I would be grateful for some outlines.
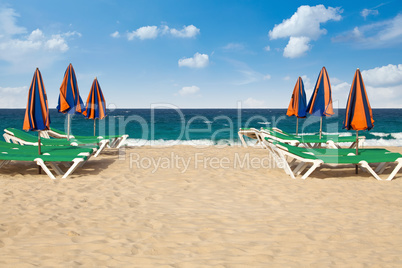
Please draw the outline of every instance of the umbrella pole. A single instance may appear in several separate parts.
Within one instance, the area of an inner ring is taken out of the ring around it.
[[[296,131],[296,136],[298,136],[298,118],[297,116],[297,120]]]
[[[320,130],[319,137],[321,140],[322,136],[322,115],[320,118]]]
[[[358,155],[358,144],[359,146],[358,139],[358,130],[356,130],[356,155]],[[355,174],[358,174],[358,166],[356,163],[355,168]]]
[[[38,152],[40,156],[41,154],[41,143],[40,134],[40,130],[38,133]],[[38,166],[38,174],[41,174],[41,168],[42,167]]]
[[[94,120],[94,136],[96,136],[96,117]]]
[[[68,119],[67,134],[67,139],[69,142],[70,138],[70,114],[68,114]]]

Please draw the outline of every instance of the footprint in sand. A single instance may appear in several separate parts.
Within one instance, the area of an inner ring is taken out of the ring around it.
[[[130,208],[132,208],[137,207],[140,203],[136,201],[129,201],[128,204]]]
[[[69,231],[68,234],[68,236],[73,237],[80,236],[80,234],[74,231]]]
[[[139,252],[139,250],[137,246],[133,246],[131,249],[131,254],[133,255],[137,255]]]
[[[0,248],[4,247],[5,244],[4,243],[1,239],[0,241]]]

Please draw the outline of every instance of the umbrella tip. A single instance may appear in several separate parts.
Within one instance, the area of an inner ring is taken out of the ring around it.
[[[359,70],[359,68],[356,69]]]

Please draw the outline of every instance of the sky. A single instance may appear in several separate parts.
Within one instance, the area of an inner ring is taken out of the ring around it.
[[[0,108],[22,108],[26,106],[28,89],[36,67],[41,71],[47,94],[50,108],[56,108],[61,83],[67,66],[72,63],[76,73],[81,97],[85,102],[94,78],[97,77],[109,108],[148,108],[156,106],[171,105],[183,108],[287,108],[297,78],[301,76],[309,99],[321,68],[325,66],[330,77],[334,108],[344,108],[356,68],[361,70],[372,108],[402,108],[402,4],[401,0],[381,1],[334,1],[200,0],[185,1],[173,0],[118,0],[54,1],[0,0]]]

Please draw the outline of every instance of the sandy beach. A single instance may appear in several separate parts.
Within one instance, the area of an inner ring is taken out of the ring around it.
[[[378,181],[365,172],[355,176],[353,168],[322,168],[306,180],[292,179],[281,169],[272,166],[264,149],[231,147],[222,148],[210,147],[201,149],[188,146],[175,146],[166,148],[152,147],[130,148],[120,152],[110,150],[93,159],[67,179],[50,180],[46,175],[37,175],[37,167],[31,163],[12,163],[0,169],[0,267],[99,267],[255,267],[396,267],[402,265],[402,209],[401,204],[402,172],[392,182]],[[394,147],[389,150],[402,152],[402,148]]]

